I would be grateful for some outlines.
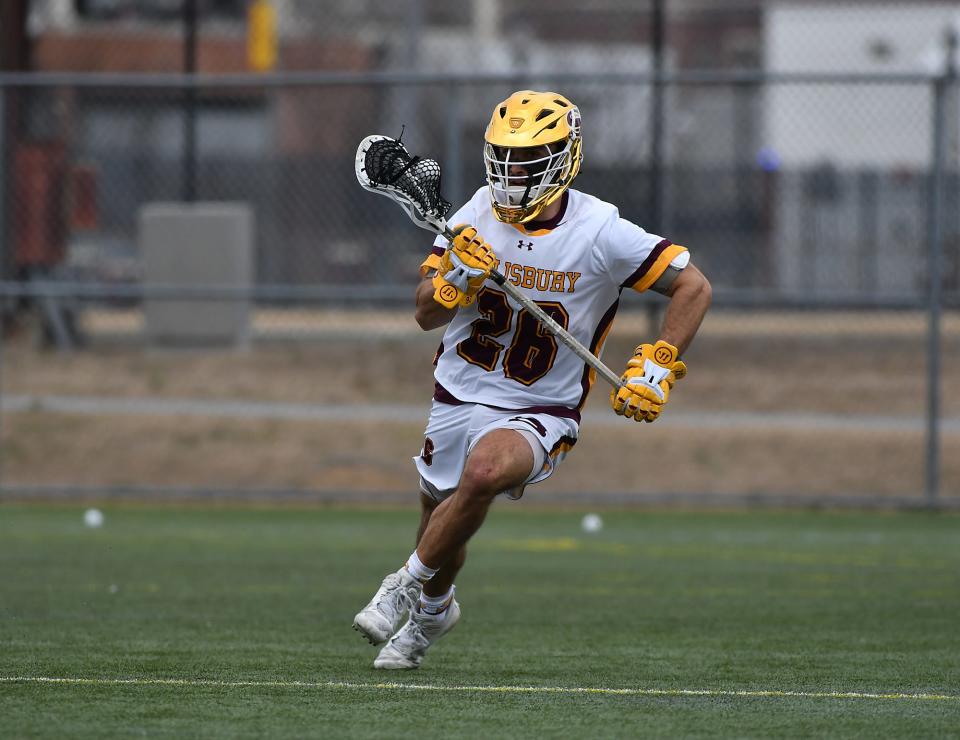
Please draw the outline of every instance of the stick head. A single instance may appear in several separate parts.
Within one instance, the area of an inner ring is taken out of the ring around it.
[[[361,186],[370,191],[389,197],[400,204],[418,226],[441,234],[446,226],[445,218],[452,205],[440,195],[441,168],[435,160],[411,156],[400,141],[383,135],[372,135],[363,139],[358,148],[355,163],[356,174]]]

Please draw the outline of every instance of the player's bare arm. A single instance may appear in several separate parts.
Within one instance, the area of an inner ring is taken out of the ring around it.
[[[670,298],[659,337],[655,344],[642,344],[637,347],[621,379],[623,384],[619,390],[611,392],[610,401],[614,412],[636,421],[653,422],[658,418],[676,382],[686,375],[686,365],[679,358],[691,343],[711,303],[712,293],[709,281],[691,262],[683,269],[673,273],[668,270],[662,278],[670,283],[653,287]]]
[[[670,298],[665,315],[659,338],[675,347],[681,355],[688,349],[711,303],[712,297],[712,287],[702,272],[690,263],[678,274],[667,293]]]

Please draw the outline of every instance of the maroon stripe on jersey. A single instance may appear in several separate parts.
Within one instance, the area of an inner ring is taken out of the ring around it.
[[[432,363],[434,367],[437,365],[440,358],[444,351],[444,346],[442,341],[436,351],[435,356]]]
[[[673,244],[670,240],[664,239],[658,243],[636,271],[629,276],[619,287],[630,287],[636,283],[649,271],[666,248]]]
[[[563,435],[553,446],[548,455],[553,455],[561,446],[565,444],[572,447],[577,443],[577,438]]]
[[[442,257],[446,251],[444,247],[436,245],[432,247],[431,254]]]
[[[619,306],[619,294],[617,298],[600,319],[591,341],[589,348],[591,353],[597,355],[600,344],[614,319]],[[590,379],[590,366],[585,363],[581,379],[582,394],[577,405],[578,410],[582,409],[585,403],[591,388]]]
[[[535,406],[519,408],[508,408],[478,403],[475,405],[480,405],[497,410],[520,414],[524,413],[531,414],[547,414],[553,416],[572,419],[579,424],[581,417],[579,409],[572,409],[560,406]],[[457,398],[435,380],[435,388],[433,400],[450,405],[464,405],[468,403]]]

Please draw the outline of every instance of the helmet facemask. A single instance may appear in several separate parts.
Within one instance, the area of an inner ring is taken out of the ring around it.
[[[571,180],[578,141],[569,138],[563,141],[532,147],[503,147],[486,143],[484,147],[484,159],[491,201],[497,218],[505,223],[523,223],[535,219],[545,207],[560,197]]]
[[[494,215],[502,222],[516,224],[526,223],[538,218],[545,208],[559,199],[579,172],[581,161],[581,123],[579,111],[573,103],[559,93],[519,90],[496,106],[485,133],[484,159],[490,199]]]

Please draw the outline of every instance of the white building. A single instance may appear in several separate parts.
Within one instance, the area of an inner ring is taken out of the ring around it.
[[[806,166],[828,161],[839,167],[885,166],[914,169],[929,167],[931,154],[932,100],[929,86],[913,84],[849,85],[789,85],[770,85],[765,102],[765,144],[778,154],[782,164]],[[765,67],[769,72],[879,74],[930,74],[942,70],[945,62],[945,37],[950,28],[960,31],[960,8],[956,2],[892,4],[880,2],[869,8],[860,3],[851,7],[801,1],[771,2],[765,13],[764,35]]]
[[[913,83],[785,83],[766,86],[762,126],[766,161],[771,168],[779,168],[771,242],[776,287],[787,294],[828,296],[871,295],[879,297],[922,294],[929,280],[925,270],[927,186],[933,151],[933,83],[920,80]],[[948,32],[960,30],[960,7],[954,2],[894,4],[879,1],[872,6],[836,7],[826,3],[802,1],[772,2],[765,12],[764,45],[766,70],[776,73],[844,74],[934,74],[945,69]],[[956,143],[960,107],[948,116],[948,162],[960,164]]]

